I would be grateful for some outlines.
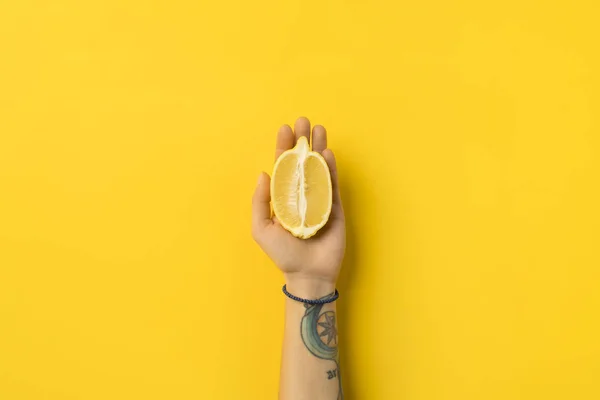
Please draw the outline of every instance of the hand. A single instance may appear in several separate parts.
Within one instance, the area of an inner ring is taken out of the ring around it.
[[[265,172],[261,174],[253,197],[252,218],[252,233],[255,240],[264,251],[284,274],[290,292],[301,297],[317,298],[333,292],[345,251],[345,219],[339,192],[336,164],[333,152],[327,148],[327,135],[324,127],[317,125],[313,127],[312,150],[321,153],[329,166],[333,188],[332,211],[328,222],[316,235],[308,239],[300,239],[295,237],[281,226],[275,217],[271,215],[270,200],[270,177]],[[310,139],[310,121],[302,117],[296,121],[293,132],[290,126],[285,125],[278,131],[275,157],[276,159],[285,151],[292,148],[299,137],[304,136]]]

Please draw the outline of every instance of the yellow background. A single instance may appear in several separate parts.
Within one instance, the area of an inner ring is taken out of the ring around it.
[[[280,275],[249,237],[250,197],[260,170],[271,170],[275,131],[301,114],[327,127],[337,157],[349,225],[347,257],[341,279],[340,320],[347,399],[357,399],[578,399],[600,399],[600,205],[598,8],[594,1],[268,1],[4,1],[0,1],[0,400],[41,399],[275,399],[277,389],[283,306]]]

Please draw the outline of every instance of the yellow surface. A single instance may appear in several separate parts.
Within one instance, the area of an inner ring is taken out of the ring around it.
[[[276,128],[302,114],[329,128],[331,147],[336,150],[349,225],[349,248],[341,282],[340,318],[346,391],[350,400],[600,399],[600,165],[598,7],[596,1],[320,1],[218,2],[191,1],[6,1],[0,1],[0,399],[207,399],[274,399],[277,388],[283,305],[280,275],[250,239],[250,197],[260,170],[271,170]]]

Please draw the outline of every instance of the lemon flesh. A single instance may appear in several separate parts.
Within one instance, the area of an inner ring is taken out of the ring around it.
[[[332,187],[329,169],[326,162],[320,154],[310,150],[306,137],[301,137],[294,148],[283,153],[277,160],[274,167],[271,183],[271,191],[273,210],[280,224],[294,236],[305,239],[312,236],[325,225],[331,212],[332,200]]]

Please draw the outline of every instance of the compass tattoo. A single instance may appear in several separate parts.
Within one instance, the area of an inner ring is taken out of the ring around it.
[[[327,379],[338,379],[339,389],[337,400],[343,400],[343,396],[340,371],[338,349],[338,342],[336,320],[336,315],[334,311],[327,311],[320,313],[324,305],[311,305],[305,304],[306,311],[301,323],[301,337],[307,349],[315,356],[322,359],[333,361],[337,367],[333,370],[326,371],[327,375]],[[334,295],[332,294],[322,298],[326,299]]]

